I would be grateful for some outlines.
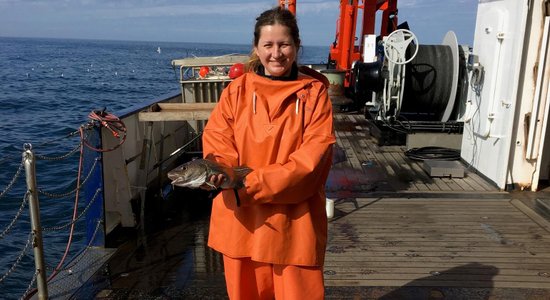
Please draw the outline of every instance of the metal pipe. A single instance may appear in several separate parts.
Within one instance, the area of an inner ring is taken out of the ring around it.
[[[29,207],[31,222],[31,229],[33,233],[33,247],[37,280],[36,278],[38,294],[38,299],[48,299],[46,272],[44,259],[42,234],[40,220],[39,202],[38,197],[36,179],[36,172],[34,155],[32,151],[32,144],[25,144],[24,147],[23,158],[25,170],[27,187],[29,195]]]

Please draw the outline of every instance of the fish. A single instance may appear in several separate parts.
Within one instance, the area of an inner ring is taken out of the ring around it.
[[[253,170],[245,166],[237,167],[230,167],[213,161],[208,159],[194,159],[179,166],[168,172],[167,177],[172,180],[171,184],[175,186],[184,187],[194,189],[206,184],[213,188],[217,188],[208,182],[208,180],[213,175],[223,174],[225,178],[222,184],[219,188],[224,189],[239,189],[244,187],[244,178]]]

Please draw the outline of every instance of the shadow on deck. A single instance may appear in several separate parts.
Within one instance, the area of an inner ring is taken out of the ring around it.
[[[336,114],[335,119],[338,140],[333,167],[327,186],[327,195],[335,200],[335,216],[329,222],[329,239],[324,273],[327,299],[550,299],[550,223],[542,216],[537,199],[547,198],[544,193],[509,193],[500,191],[481,177],[467,169],[465,178],[430,178],[420,164],[407,158],[401,146],[378,146],[370,137],[366,121],[362,115]],[[135,240],[120,248],[93,283],[81,289],[78,295],[94,295],[98,299],[226,299],[221,257],[206,246],[208,230],[208,205],[192,217],[183,217],[180,224]],[[179,203],[192,203],[195,199],[182,197]],[[177,206],[166,209],[173,213],[182,208]],[[179,219],[171,214],[169,222]]]

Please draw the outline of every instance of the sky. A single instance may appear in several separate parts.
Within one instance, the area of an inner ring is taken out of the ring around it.
[[[246,44],[251,44],[255,19],[261,12],[278,4],[278,0],[249,1],[239,0],[0,0],[0,36],[11,37],[79,38],[84,39],[150,41]],[[399,23],[407,21],[412,31],[416,34],[420,44],[440,44],[446,32],[452,29],[457,35],[459,44],[473,45],[474,32],[478,0],[399,0],[398,5],[398,13]],[[334,0],[297,0],[297,14],[302,44],[308,46],[328,46],[334,41],[340,1]]]

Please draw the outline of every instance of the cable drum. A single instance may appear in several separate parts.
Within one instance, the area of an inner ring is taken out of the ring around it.
[[[452,91],[454,68],[455,64],[451,47],[446,45],[420,45],[416,56],[406,67],[406,71],[404,93],[401,114],[406,114],[409,120],[417,120],[440,121],[449,103],[450,99],[454,99],[455,95],[451,95]]]

